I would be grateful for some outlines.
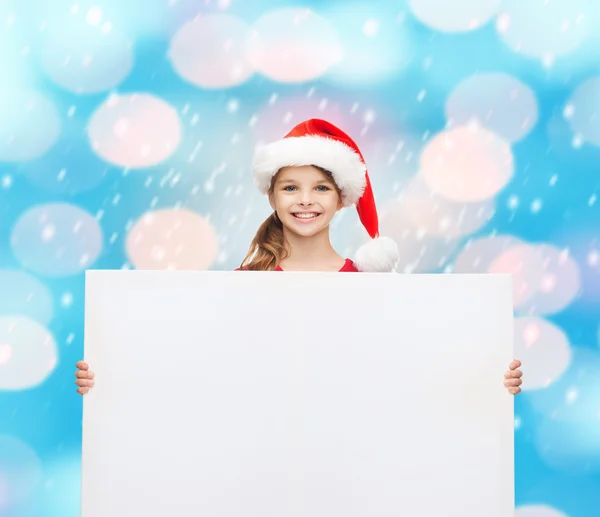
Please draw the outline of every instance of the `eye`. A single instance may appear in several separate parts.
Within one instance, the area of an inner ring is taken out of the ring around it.
[[[324,185],[320,185],[322,186],[317,187],[317,191],[318,190],[321,192],[325,192],[330,190],[330,188]]]
[[[284,191],[288,191],[289,192],[294,191],[292,190],[297,188],[296,187],[292,185],[288,185],[283,188]]]

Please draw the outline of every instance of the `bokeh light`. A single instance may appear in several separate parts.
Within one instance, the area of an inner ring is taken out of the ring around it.
[[[42,325],[47,325],[52,320],[54,313],[54,305],[52,295],[48,287],[35,277],[21,270],[13,269],[15,270],[0,270],[0,315],[11,314],[17,314],[26,316]]]
[[[56,366],[58,360],[56,343],[53,337],[46,328],[30,318],[22,316],[0,316],[0,390],[20,390],[27,389],[37,386],[49,377]]]
[[[271,212],[267,200],[255,190],[250,171],[255,146],[282,138],[295,124],[314,116],[341,126],[357,143],[367,163],[378,208],[381,233],[397,240],[400,253],[399,273],[468,274],[512,274],[514,282],[515,357],[523,362],[524,392],[515,398],[515,517],[598,517],[600,461],[598,438],[600,434],[600,242],[599,229],[600,95],[600,4],[592,0],[401,0],[347,0],[280,2],[229,0],[146,0],[143,4],[118,0],[3,0],[0,9],[0,319],[23,324],[0,341],[0,383],[7,368],[20,368],[16,378],[32,386],[0,388],[0,434],[21,444],[0,439],[0,514],[12,517],[74,517],[80,513],[81,401],[73,383],[74,362],[83,357],[85,269],[196,269],[231,270],[238,267],[258,227]],[[331,242],[338,253],[350,258],[369,239],[353,207],[339,212],[331,223]],[[3,469],[2,453],[22,446],[30,449],[44,475],[38,483],[27,483],[27,456],[22,455],[25,472]],[[57,344],[53,370],[36,348],[48,338]]]
[[[242,20],[234,16],[226,14],[212,14],[194,18],[183,25],[172,38],[169,53],[169,57],[176,72],[184,79],[194,85],[204,88],[222,88],[231,87],[242,84],[254,74],[254,68],[246,55],[246,46],[251,34],[250,26]]]
[[[496,20],[496,27],[502,41],[512,50],[528,57],[542,59],[548,66],[557,57],[569,54],[578,48],[585,40],[589,33],[588,16],[593,5],[587,0],[554,1],[544,0],[503,0],[501,10]]]
[[[542,274],[537,289],[532,296],[519,310],[523,313],[531,315],[545,315],[557,313],[566,308],[576,297],[581,287],[579,266],[570,255],[568,250],[562,250],[550,245],[539,245],[535,250],[541,260]]]
[[[64,203],[52,203],[33,207],[22,214],[12,230],[11,243],[14,254],[24,268],[49,277],[60,277],[74,275],[91,267],[99,256],[103,246],[103,234],[97,220],[88,213],[75,205]]]
[[[420,158],[421,174],[432,190],[452,201],[465,202],[483,201],[493,197],[501,191],[513,177],[514,163],[510,145],[494,133],[475,124],[467,126],[460,126],[441,132],[431,139],[423,151]]]
[[[38,456],[30,446],[16,437],[5,434],[0,434],[0,511],[4,515],[11,515],[12,507],[32,494],[38,487],[42,478],[42,465]],[[0,322],[0,332],[3,327]]]
[[[253,66],[264,75],[272,80],[285,83],[304,82],[320,77],[335,63],[339,61],[341,54],[340,44],[335,29],[327,19],[306,8],[282,8],[265,13],[252,26],[252,35],[248,42],[247,49],[248,57]]]
[[[517,507],[515,513],[515,517],[571,517],[547,505],[525,505]]]
[[[600,351],[578,347],[573,350],[572,361],[567,371],[554,383],[544,390],[537,390],[527,395],[533,408],[545,417],[535,434],[535,444],[540,457],[553,469],[579,476],[600,473]]]
[[[503,0],[456,0],[449,2],[442,0],[409,0],[408,3],[413,14],[423,23],[436,30],[447,32],[463,32],[478,29],[489,22],[498,11]]]
[[[102,11],[97,5],[84,13],[78,10],[61,17],[54,18],[45,28],[42,46],[42,61],[44,70],[50,79],[60,86],[71,92],[78,94],[90,94],[106,91],[119,85],[129,74],[133,65],[132,41],[116,27],[111,24],[102,24]]]
[[[415,228],[426,231],[430,235],[446,237],[457,237],[472,234],[484,227],[491,219],[495,212],[495,204],[493,199],[477,203],[455,203],[439,196],[431,191],[421,177],[416,177],[408,186],[401,191],[400,199],[405,215]]]
[[[416,227],[406,216],[404,204],[399,198],[384,203],[380,209],[380,233],[394,240],[398,244],[400,257],[397,268],[398,273],[421,273],[436,270],[444,266],[458,247],[460,243],[459,239],[439,236],[431,234],[422,228]]]
[[[126,247],[129,259],[136,269],[164,270],[201,270],[209,268],[216,259],[219,249],[218,237],[211,223],[201,216],[189,210],[181,209],[165,209],[146,213],[135,224],[127,236]]]
[[[61,123],[59,113],[53,102],[40,92],[33,90],[0,89],[0,161],[11,162],[19,162],[34,159],[42,156],[54,145],[61,132]]]
[[[92,148],[105,160],[111,163],[134,169],[156,165],[169,158],[179,145],[182,135],[181,124],[176,110],[158,97],[143,92],[124,95],[111,95],[96,111],[89,122],[88,133]]]
[[[524,242],[515,236],[509,235],[494,235],[474,239],[468,242],[460,252],[454,261],[453,270],[454,273],[463,274],[488,273],[492,264],[502,253],[511,248]]]
[[[570,343],[564,331],[549,321],[535,317],[517,317],[514,322],[514,354],[523,364],[523,380],[522,389],[525,391],[542,389],[547,387],[558,379],[568,369],[572,355]]]
[[[538,118],[538,107],[537,100],[533,91],[530,87],[511,75],[503,73],[477,73],[461,81],[454,89],[446,100],[445,111],[449,126],[460,125],[467,125],[473,121],[486,128],[510,142],[516,142],[525,137],[536,125]]]
[[[410,64],[414,58],[415,53],[411,39],[402,19],[398,17],[398,12],[394,3],[383,4],[349,1],[331,3],[322,7],[324,14],[335,29],[340,41],[340,53],[337,60],[322,78],[329,83],[345,87],[384,83],[401,74]]]
[[[541,283],[543,276],[543,262],[535,247],[524,243],[509,248],[494,259],[488,268],[488,272],[494,274],[507,274],[512,275],[513,283],[513,301],[515,308],[519,308],[534,297]]]
[[[596,76],[585,81],[577,87],[571,96],[563,111],[563,116],[568,122],[573,132],[573,137],[580,141],[580,145],[584,143],[589,143],[600,148],[600,97],[598,93],[600,90],[600,76]]]

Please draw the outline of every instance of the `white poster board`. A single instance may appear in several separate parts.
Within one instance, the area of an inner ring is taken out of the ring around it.
[[[134,271],[87,271],[86,279],[85,357],[96,374],[96,386],[84,399],[82,517],[384,517],[512,517],[514,512],[513,399],[503,386],[503,374],[512,358],[512,286],[510,276]]]

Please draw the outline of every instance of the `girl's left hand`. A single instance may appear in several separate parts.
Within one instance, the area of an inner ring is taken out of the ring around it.
[[[515,360],[510,363],[508,371],[504,373],[504,386],[508,388],[509,393],[515,395],[521,392],[521,388],[519,387],[522,383],[522,371],[518,369],[521,365],[521,363],[519,360]]]

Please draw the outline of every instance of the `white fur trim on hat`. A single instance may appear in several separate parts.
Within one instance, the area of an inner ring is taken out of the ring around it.
[[[354,261],[355,265],[360,272],[393,272],[399,260],[399,254],[398,247],[395,241],[387,237],[379,237],[372,240],[358,249]]]
[[[258,149],[253,160],[252,170],[255,183],[261,193],[267,194],[271,185],[272,178],[282,167],[315,165],[330,171],[336,184],[342,192],[342,199],[345,206],[352,206],[360,199],[366,185],[366,167],[359,154],[349,146],[341,142],[331,138],[313,135],[290,137],[271,143]]]

